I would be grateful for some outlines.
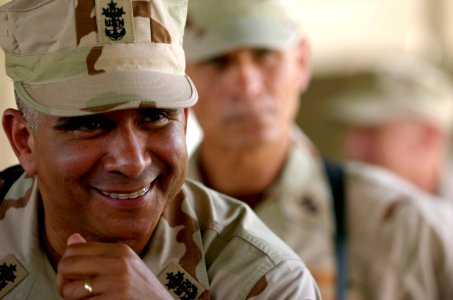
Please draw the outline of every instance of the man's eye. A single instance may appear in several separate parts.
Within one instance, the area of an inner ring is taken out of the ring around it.
[[[227,56],[217,56],[219,57],[215,57],[204,62],[202,63],[205,65],[214,67],[220,69],[227,67],[229,65],[230,61]]]
[[[151,109],[152,110],[147,110],[142,113],[143,114],[140,123],[145,124],[150,124],[154,126],[158,125],[159,126],[164,125],[168,122],[169,116],[167,112],[165,110]]]
[[[75,117],[71,118],[65,119],[57,125],[57,129],[65,131],[84,132],[92,132],[98,130],[102,130],[107,129],[111,127],[111,122],[105,119],[102,119],[90,117]]]
[[[182,112],[182,109],[148,109],[141,112],[142,116],[140,119],[140,124],[148,126],[153,129],[160,128],[166,126],[170,122],[178,119]]]
[[[254,52],[254,56],[256,60],[262,60],[274,57],[278,52],[274,50],[263,48],[259,49],[256,49]]]
[[[90,131],[100,129],[106,127],[104,123],[105,122],[95,121],[94,120],[88,122],[82,123],[77,126],[76,127],[77,130]]]
[[[166,113],[165,113],[161,111],[151,111],[146,113],[145,118],[151,121],[159,121],[163,119],[166,119],[167,117]]]

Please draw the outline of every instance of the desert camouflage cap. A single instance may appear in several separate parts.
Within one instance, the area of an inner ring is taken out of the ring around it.
[[[185,73],[185,58],[182,43],[187,11],[187,0],[34,0],[14,0],[0,7],[0,44],[5,52],[6,73],[13,79],[16,92],[30,106],[43,113],[61,116],[76,116],[121,109],[143,107],[176,108],[193,106],[198,98],[197,92],[191,80]]]
[[[184,46],[188,61],[200,61],[243,47],[263,47],[273,49],[281,49],[297,42],[302,34],[301,16],[299,16],[301,9],[301,0],[189,0],[188,20],[184,42]]]
[[[416,118],[428,121],[449,132],[453,128],[453,87],[450,76],[434,64],[422,61],[406,60],[401,58],[385,62],[377,62],[376,66],[350,77],[339,93],[332,98],[329,113],[332,119],[345,124],[376,125],[392,119],[403,117]]]

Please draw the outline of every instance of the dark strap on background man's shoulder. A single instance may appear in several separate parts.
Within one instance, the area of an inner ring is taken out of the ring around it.
[[[2,202],[6,194],[14,182],[22,175],[24,171],[22,167],[19,165],[14,165],[0,172],[0,178],[3,183],[0,187],[0,203]]]
[[[345,193],[346,189],[343,169],[339,164],[324,158],[323,161],[330,185],[333,197],[333,207],[335,216],[336,228],[336,237],[335,242],[337,262],[337,300],[345,300],[346,298],[347,285],[346,254],[346,200],[345,202],[346,195]]]
[[[340,236],[344,236],[346,234],[345,205],[345,188],[344,171],[340,164],[324,158],[323,160],[331,188],[332,193],[334,201],[333,200],[335,216],[337,225],[337,232]]]

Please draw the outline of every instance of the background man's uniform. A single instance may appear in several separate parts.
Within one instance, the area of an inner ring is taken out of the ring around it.
[[[446,233],[453,225],[443,223],[452,219],[452,208],[440,203],[425,203],[439,200],[421,192],[412,185],[383,170],[356,163],[346,164],[346,176],[345,181],[346,197],[347,241],[348,299],[446,299],[453,294],[453,289],[445,282],[453,278],[451,272],[453,265],[451,261],[442,266],[441,257],[448,257],[448,249],[452,249],[453,241]],[[293,129],[293,143],[283,170],[273,186],[268,190],[263,199],[254,209],[258,216],[302,258],[311,271],[324,295],[330,295],[334,299],[336,274],[334,238],[336,232],[332,204],[332,198],[321,157],[315,148],[299,129]],[[190,160],[189,177],[203,181],[199,168],[198,153],[196,150]],[[438,251],[443,252],[441,256],[437,256]],[[438,294],[442,291],[446,294]]]

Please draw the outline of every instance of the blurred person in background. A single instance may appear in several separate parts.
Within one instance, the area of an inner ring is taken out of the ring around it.
[[[448,250],[453,244],[447,233],[436,229],[440,226],[438,210],[448,215],[451,211],[433,207],[428,209],[421,206],[437,206],[425,198],[431,199],[389,172],[358,163],[348,164],[345,168],[344,188],[346,193],[343,206],[339,200],[344,194],[329,184],[329,175],[319,152],[296,124],[295,118],[299,108],[299,97],[307,88],[311,74],[310,44],[303,31],[300,17],[301,1],[285,0],[190,0],[184,45],[188,64],[187,71],[196,84],[200,99],[193,109],[205,136],[190,159],[189,176],[221,192],[235,197],[250,205],[268,226],[288,243],[304,260],[317,281],[324,299],[445,299],[453,294],[451,287],[452,262],[448,259]]]
[[[447,74],[433,64],[420,61],[402,59],[392,62],[381,62],[375,67],[349,78],[340,93],[331,100],[331,107],[328,115],[334,120],[345,126],[343,141],[345,158],[361,161],[386,168],[405,178],[427,192],[439,195],[446,199],[453,199],[453,186],[449,181],[453,176],[453,165],[450,159],[451,134],[453,122],[453,86]]]

